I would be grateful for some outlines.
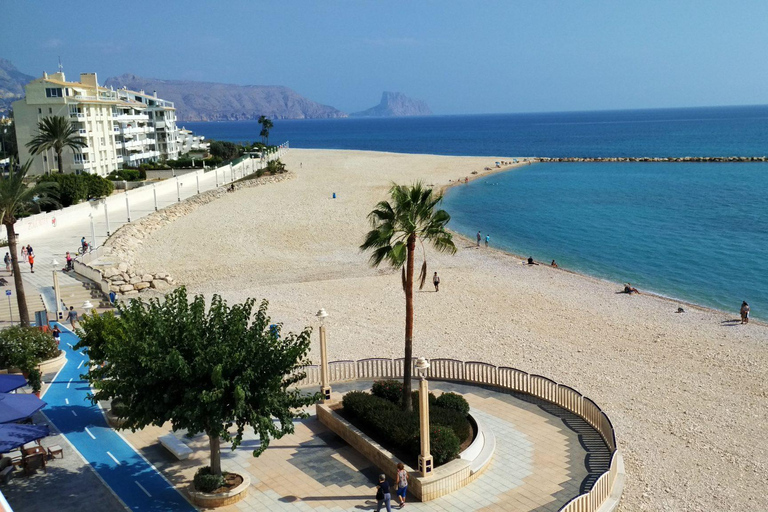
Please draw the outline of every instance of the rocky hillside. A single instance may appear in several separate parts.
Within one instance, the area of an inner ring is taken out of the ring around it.
[[[245,86],[216,83],[145,78],[130,74],[107,79],[105,85],[117,88],[126,87],[133,90],[142,90],[148,93],[157,92],[159,97],[174,102],[179,120],[184,121],[213,121],[254,120],[263,115],[275,119],[329,118],[346,117],[346,114],[332,107],[320,104],[310,100],[283,86]]]
[[[424,101],[412,99],[401,93],[395,92],[383,92],[379,105],[363,111],[350,114],[350,116],[361,117],[390,117],[413,116],[423,116],[432,114],[431,110]]]
[[[35,78],[20,72],[9,60],[0,58],[0,115],[7,115],[11,107],[11,103],[23,97],[24,95],[24,86],[29,82]]]

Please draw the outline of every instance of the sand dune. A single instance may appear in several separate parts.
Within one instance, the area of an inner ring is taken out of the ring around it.
[[[675,314],[676,303],[646,295],[617,295],[618,285],[542,266],[528,267],[512,256],[457,239],[458,254],[447,257],[427,248],[430,272],[437,271],[443,280],[439,294],[429,285],[416,294],[415,356],[482,360],[540,374],[572,386],[596,401],[614,422],[627,467],[628,481],[621,510],[767,510],[768,458],[768,328],[758,324],[744,326],[721,323],[739,315],[688,307],[686,314]],[[348,151],[292,150],[285,160],[297,178],[269,186],[244,189],[205,206],[155,233],[145,245],[139,264],[144,269],[169,272],[193,292],[219,293],[232,302],[252,297],[269,299],[272,317],[293,331],[314,323],[314,313],[322,306],[329,311],[329,350],[331,359],[402,355],[405,304],[398,274],[389,269],[372,269],[357,248],[368,228],[365,215],[385,196],[391,182],[406,183],[420,179],[439,188],[481,169],[500,158],[449,157]]]

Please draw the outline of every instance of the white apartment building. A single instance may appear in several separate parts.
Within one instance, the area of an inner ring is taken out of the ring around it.
[[[52,149],[37,156],[32,156],[25,145],[37,135],[38,122],[46,116],[65,116],[78,130],[87,146],[75,152],[66,147],[63,154],[63,171],[68,172],[97,174],[103,176],[124,167],[135,167],[142,163],[164,159],[178,158],[178,130],[175,123],[175,109],[172,103],[144,93],[122,89],[117,91],[99,86],[96,73],[82,73],[79,82],[68,82],[62,71],[31,81],[26,87],[26,97],[13,103],[14,118],[20,159],[22,163],[32,158],[31,174],[44,174],[61,168]]]
[[[182,128],[178,130],[178,136],[179,150],[180,154],[185,154],[194,151],[200,151],[207,152],[209,148],[210,144],[205,141],[205,137],[201,135],[199,136],[194,135],[193,132],[182,127]]]

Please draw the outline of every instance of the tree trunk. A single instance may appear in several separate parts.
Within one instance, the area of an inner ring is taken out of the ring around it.
[[[210,462],[211,474],[216,475],[221,475],[222,473],[221,469],[220,446],[220,439],[218,435],[213,435],[209,434],[210,450],[211,460]]]
[[[413,297],[414,259],[416,236],[412,233],[407,240],[407,256],[406,279],[405,293],[406,303],[405,347],[403,378],[403,394],[402,398],[403,410],[408,411],[412,411],[412,398],[411,394],[412,382],[412,349],[414,316]]]
[[[9,251],[11,256],[14,281],[19,312],[19,324],[26,327],[30,326],[29,313],[27,307],[26,298],[18,260],[17,242],[15,234],[15,230],[14,223],[7,223],[5,224],[9,246]]]
[[[63,162],[62,149],[58,148],[57,150],[56,148],[57,158],[57,165],[59,173],[63,173]]]

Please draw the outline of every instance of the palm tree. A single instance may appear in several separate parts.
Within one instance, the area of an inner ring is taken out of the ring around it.
[[[274,126],[271,120],[265,116],[261,115],[258,119],[258,124],[262,125],[262,129],[260,135],[265,144],[268,145],[269,135],[269,131]]]
[[[389,192],[391,200],[378,203],[368,216],[373,229],[368,233],[360,250],[373,250],[369,262],[375,268],[385,261],[395,268],[401,268],[401,275],[406,305],[404,376],[403,387],[402,404],[405,411],[412,411],[411,388],[411,371],[414,313],[413,309],[414,261],[417,240],[421,244],[424,259],[419,277],[421,289],[427,277],[427,267],[424,240],[430,243],[440,252],[456,253],[456,248],[452,240],[452,235],[444,228],[451,218],[446,211],[434,209],[442,200],[442,196],[425,187],[419,182],[409,187],[393,184]]]
[[[55,205],[58,203],[52,198],[59,184],[52,182],[38,182],[30,186],[24,183],[32,162],[31,158],[18,170],[14,171],[15,164],[12,160],[8,175],[0,174],[0,220],[6,229],[13,272],[21,326],[30,326],[29,313],[27,307],[26,298],[19,266],[16,235],[14,225],[19,216],[34,211],[35,206]]]
[[[53,149],[56,152],[59,172],[63,172],[63,161],[62,154],[65,147],[70,147],[74,152],[88,145],[79,135],[78,129],[73,126],[66,117],[60,116],[51,116],[44,118],[38,122],[38,134],[31,141],[26,144],[33,154],[39,154],[49,149]]]

